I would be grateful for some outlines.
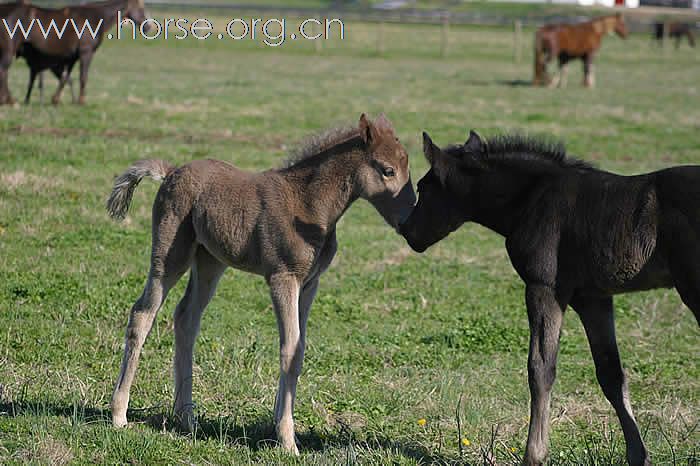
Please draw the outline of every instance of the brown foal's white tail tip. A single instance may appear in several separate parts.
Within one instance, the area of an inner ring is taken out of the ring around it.
[[[125,172],[115,179],[114,185],[107,202],[106,207],[110,216],[115,219],[120,220],[124,219],[128,210],[135,189],[142,179],[147,176],[157,181],[163,180],[176,167],[168,162],[161,160],[141,160],[129,167]]]

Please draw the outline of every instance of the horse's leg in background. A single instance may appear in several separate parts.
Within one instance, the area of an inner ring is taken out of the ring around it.
[[[85,105],[85,91],[87,83],[89,68],[91,62],[95,51],[89,50],[80,53],[80,92],[78,102],[79,105]]]
[[[583,57],[584,69],[584,86],[590,88],[594,87],[595,83],[594,73],[593,66],[593,56],[590,52]]]
[[[622,427],[627,449],[627,460],[631,466],[643,466],[651,464],[647,451],[642,440],[638,426],[632,411],[627,383],[621,363],[615,335],[613,301],[612,297],[598,298],[590,298],[576,297],[572,302],[572,306],[580,316],[586,332],[596,369],[596,376],[604,394],[616,412]]]
[[[66,71],[60,75],[58,88],[52,98],[52,104],[56,105],[60,102],[61,96],[63,89],[67,82],[70,78],[70,74],[74,65],[75,65],[75,60],[66,65]]]
[[[558,47],[551,45],[546,54],[545,59],[545,63],[548,63],[554,59],[554,57],[560,57],[560,52],[559,54]],[[560,74],[558,70],[557,72],[550,80],[548,76],[545,71],[545,78],[547,81],[545,84],[549,87],[555,87],[559,84]]]
[[[302,367],[304,351],[301,345],[301,338],[299,308],[300,287],[297,278],[287,272],[270,276],[268,280],[271,296],[277,319],[280,341],[280,377],[278,391],[275,402],[274,417],[278,440],[282,448],[298,456],[298,449],[295,441],[293,413],[297,382]]]
[[[546,47],[545,42],[539,30],[535,35],[534,58],[534,71],[533,86],[546,86],[547,84],[546,67],[547,69]]]
[[[9,69],[13,59],[13,54],[10,50],[9,46],[4,49],[0,50],[2,53],[0,56],[0,105],[7,104],[13,105],[15,102],[11,95],[9,88]]]
[[[40,72],[38,76],[39,80],[38,86],[39,84],[40,100],[40,105],[43,105],[44,91],[44,73]]]
[[[59,82],[63,79],[64,79],[64,71],[65,67],[61,65],[55,65],[50,68],[52,73],[56,78]],[[67,81],[67,82],[71,87],[71,93],[73,93],[72,88],[72,82],[71,84],[70,79],[68,76]]]
[[[565,88],[567,83],[568,68],[568,64],[569,60],[568,56],[561,55],[559,59],[559,78],[558,87]]]
[[[201,245],[197,250],[191,272],[186,292],[176,308],[174,314],[175,351],[174,364],[174,394],[175,398],[174,413],[179,419],[181,426],[190,432],[194,431],[195,422],[192,399],[192,369],[194,344],[200,328],[201,316],[216,290],[217,285],[226,268],[226,266],[210,255]]]
[[[77,101],[74,86],[73,80],[67,67],[66,67],[64,71],[66,81],[69,87],[71,94],[71,101],[74,105]]]
[[[37,72],[34,68],[30,68],[30,73],[27,90],[24,101],[25,105],[29,104],[34,83],[37,76]],[[40,81],[39,85],[41,90],[42,84],[42,79],[41,72],[38,72]],[[40,102],[41,104],[41,99]]]
[[[59,83],[57,88],[53,96],[52,97],[52,104],[57,106],[60,102],[62,92],[64,87],[66,83],[66,80],[64,76],[59,77]]]
[[[71,99],[72,103],[76,103],[76,99],[75,94],[73,83],[68,66],[63,64],[52,67],[52,72],[60,82],[63,78],[69,87],[71,94]]]
[[[555,290],[548,286],[528,284],[526,288],[526,299],[530,331],[530,343],[528,361],[528,377],[531,399],[531,413],[525,458],[525,464],[529,466],[543,464],[547,455],[549,436],[549,416],[551,391],[556,375],[556,365],[562,320],[567,303],[559,303]]]

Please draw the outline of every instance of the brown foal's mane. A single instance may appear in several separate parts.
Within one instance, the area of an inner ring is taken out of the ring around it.
[[[351,144],[359,146],[363,141],[360,137],[359,130],[356,126],[343,125],[327,129],[306,138],[301,142],[299,146],[291,150],[283,165],[283,168],[289,168],[318,155],[330,152],[337,148]]]

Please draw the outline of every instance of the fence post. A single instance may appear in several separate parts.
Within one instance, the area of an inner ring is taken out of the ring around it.
[[[446,57],[448,52],[449,38],[448,39],[449,31],[449,13],[445,12],[442,16],[442,25],[441,44],[441,48],[440,53],[441,57]]]
[[[516,19],[513,24],[514,26],[514,50],[513,59],[516,64],[521,62],[521,49],[522,27],[522,20]]]
[[[379,26],[377,40],[377,52],[379,56],[383,55],[385,51],[384,40],[384,32],[385,24],[383,20],[379,22]]]

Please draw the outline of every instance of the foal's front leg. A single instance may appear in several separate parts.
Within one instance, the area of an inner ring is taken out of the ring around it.
[[[298,378],[302,367],[304,350],[301,335],[299,308],[300,282],[294,275],[287,273],[281,273],[270,277],[268,281],[273,304],[276,314],[280,338],[280,377],[274,412],[274,418],[278,440],[282,447],[292,453],[298,456],[298,451],[295,440],[293,414],[294,403]]]
[[[563,313],[567,305],[559,302],[554,288],[543,285],[532,285],[528,284],[526,290],[526,300],[530,330],[530,342],[528,362],[528,378],[531,397],[531,417],[524,463],[529,466],[543,464],[547,454],[549,433],[549,415],[551,391],[556,375],[556,364]]]

